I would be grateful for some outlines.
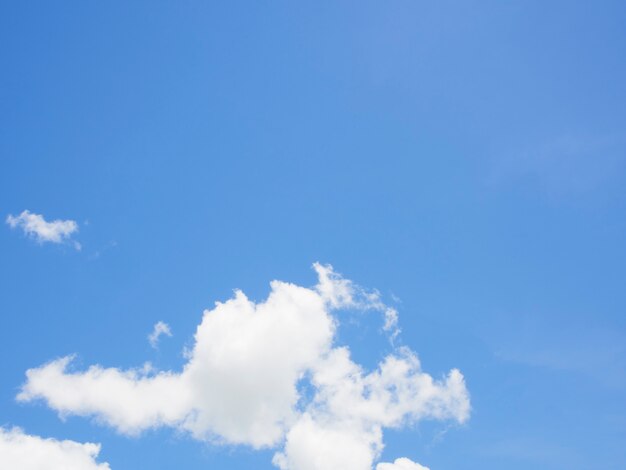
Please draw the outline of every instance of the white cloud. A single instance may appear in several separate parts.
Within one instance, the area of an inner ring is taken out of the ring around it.
[[[394,463],[379,463],[376,468],[376,470],[429,470],[428,468],[414,462],[407,458],[399,458],[394,461]]]
[[[110,470],[108,463],[97,463],[96,459],[100,450],[100,445],[91,443],[80,443],[68,440],[47,439],[36,436],[26,434],[18,428],[8,430],[0,427],[0,468],[15,470]]]
[[[186,364],[180,372],[164,371],[154,373],[147,369],[124,370],[94,366],[84,371],[70,371],[72,357],[61,358],[27,372],[27,380],[18,396],[21,401],[43,399],[61,415],[91,416],[125,434],[137,434],[146,429],[167,426],[186,431],[199,440],[264,447],[284,447],[275,455],[274,464],[285,470],[313,470],[335,468],[371,470],[383,447],[383,428],[398,428],[422,419],[450,419],[462,423],[469,417],[469,399],[462,374],[454,369],[440,382],[423,372],[416,355],[407,348],[397,348],[381,362],[376,370],[367,372],[351,360],[349,348],[332,346],[338,322],[336,312],[342,308],[368,308],[386,312],[378,294],[367,293],[333,271],[331,267],[315,264],[320,283],[312,289],[273,280],[269,297],[264,302],[254,303],[238,290],[230,300],[205,311]],[[303,385],[307,385],[312,393],[300,393]]]
[[[21,228],[25,234],[32,237],[39,243],[49,242],[54,243],[61,243],[70,240],[72,235],[78,231],[78,224],[72,220],[54,220],[48,223],[42,215],[32,213],[25,209],[19,216],[8,215],[5,222],[12,228]],[[74,241],[73,244],[76,249],[82,248],[79,243]]]
[[[400,334],[400,329],[398,325],[399,318],[398,317],[398,313],[396,309],[389,307],[384,310],[385,323],[384,321],[383,329],[390,334],[391,338],[394,339]]]
[[[171,330],[168,324],[162,321],[158,321],[154,326],[152,331],[148,338],[150,345],[154,348],[158,347],[158,343],[160,336],[165,335],[171,337],[172,335]]]
[[[359,470],[370,470],[377,453],[374,443],[380,441],[381,435],[376,435],[376,430],[368,432],[353,428],[349,423],[336,423],[331,420],[321,421],[305,412],[288,432],[284,451],[274,455],[273,463],[281,469],[310,470],[336,469]]]
[[[311,470],[330,468],[344,468],[352,470],[368,470],[383,448],[383,427],[398,428],[405,424],[427,418],[436,419],[451,419],[463,423],[469,416],[469,401],[463,378],[459,371],[453,370],[443,382],[436,382],[427,374],[421,372],[419,362],[414,354],[407,349],[400,349],[396,354],[386,357],[377,370],[365,375],[361,368],[351,360],[348,348],[335,348],[315,366],[312,376],[312,383],[317,391],[315,398],[305,412],[287,434],[285,450],[277,454],[273,462],[282,469]]]

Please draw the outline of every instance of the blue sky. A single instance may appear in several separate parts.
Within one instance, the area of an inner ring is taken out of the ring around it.
[[[472,405],[468,421],[425,419],[385,431],[381,462],[407,457],[432,469],[617,469],[626,467],[626,243],[626,38],[624,1],[600,2],[545,1],[421,2],[115,2],[6,2],[0,6],[0,217],[17,216],[26,210],[52,220],[75,221],[79,230],[59,240],[39,240],[6,222],[0,231],[0,358],[0,426],[21,428],[30,435],[102,444],[98,460],[117,470],[144,468],[273,468],[272,457],[280,445],[265,449],[203,441],[176,427],[164,426],[130,437],[92,417],[60,416],[46,401],[17,402],[27,371],[73,353],[76,374],[95,364],[124,371],[150,362],[157,371],[181,371],[204,310],[233,297],[233,289],[240,289],[254,302],[263,303],[274,279],[310,288],[318,283],[313,262],[329,263],[348,280],[380,293],[381,302],[398,310],[401,333],[393,345],[381,329],[381,309],[339,312],[335,346],[349,346],[354,360],[368,372],[401,345],[418,354],[424,371],[439,381],[454,367],[462,371]],[[153,349],[147,338],[158,320],[172,329]]]

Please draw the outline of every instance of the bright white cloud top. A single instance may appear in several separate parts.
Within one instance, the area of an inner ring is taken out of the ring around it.
[[[71,236],[78,231],[78,224],[73,220],[61,220],[59,219],[47,222],[42,215],[32,213],[25,209],[20,215],[14,216],[10,214],[6,217],[6,222],[12,229],[19,228],[28,236],[32,237],[39,243],[49,242],[52,243],[61,243],[71,240]],[[76,249],[80,249],[80,244],[77,242],[73,242]]]
[[[379,463],[376,468],[376,470],[429,470],[428,468],[414,462],[407,458],[400,458],[396,459],[394,463]]]
[[[368,372],[352,360],[349,348],[334,346],[338,310],[349,308],[373,309],[383,313],[387,328],[393,337],[397,328],[397,314],[391,314],[376,293],[368,293],[333,271],[332,267],[314,264],[319,280],[315,287],[308,288],[273,280],[270,294],[264,302],[254,303],[238,290],[233,298],[206,311],[195,335],[195,343],[182,370],[153,372],[142,369],[124,370],[93,365],[84,371],[71,371],[71,357],[65,357],[27,371],[27,380],[18,396],[19,401],[43,400],[61,415],[91,416],[124,434],[135,435],[147,429],[166,426],[185,431],[198,440],[220,443],[249,445],[254,448],[278,448],[272,462],[282,470],[325,470],[330,469],[371,470],[383,449],[383,428],[400,428],[423,419],[450,420],[463,424],[470,415],[469,397],[462,374],[454,368],[443,380],[435,380],[422,370],[417,355],[405,347],[397,348],[380,362],[376,369]],[[393,464],[379,464],[378,470],[399,470],[421,468],[407,466],[410,460],[400,459]],[[300,393],[305,382],[313,393]]]
[[[153,348],[157,348],[160,337],[163,335],[170,337],[173,336],[169,325],[162,321],[158,321],[154,326],[152,332],[148,336],[148,340],[150,344]]]
[[[36,436],[26,434],[19,428],[8,429],[0,428],[0,468],[14,470],[40,470],[44,469],[83,470],[110,470],[108,463],[97,463],[96,459],[100,450],[100,445],[91,443],[80,443],[68,440],[47,439]]]

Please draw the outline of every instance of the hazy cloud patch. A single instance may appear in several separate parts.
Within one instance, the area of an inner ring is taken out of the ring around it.
[[[168,324],[162,321],[158,321],[154,326],[152,332],[148,336],[148,340],[150,344],[153,348],[157,348],[160,337],[164,335],[169,337],[173,336],[171,330]]]

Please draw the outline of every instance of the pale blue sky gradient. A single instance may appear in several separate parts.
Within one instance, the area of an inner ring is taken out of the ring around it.
[[[150,361],[160,368],[179,367],[203,311],[241,287],[252,299],[264,300],[273,278],[313,286],[312,262],[327,262],[361,285],[376,289],[399,310],[403,343],[417,351],[426,370],[438,378],[455,366],[465,374],[474,410],[467,426],[425,422],[414,429],[386,433],[385,460],[405,455],[436,470],[489,469],[626,469],[626,7],[624,1],[332,1],[128,2],[3,2],[0,12],[0,218],[26,209],[51,219],[76,219],[81,252],[68,245],[38,244],[5,225],[0,232],[0,424],[19,425],[29,433],[103,443],[101,457],[116,470],[146,468],[225,469],[271,469],[271,452],[207,446],[165,429],[129,439],[83,418],[60,419],[44,406],[14,402],[26,370],[60,356],[76,352],[78,364],[131,367]],[[339,333],[359,361],[372,367],[386,350],[384,340],[372,348],[379,323],[366,318]],[[146,340],[158,319],[169,323],[174,337],[162,337],[157,351]]]

